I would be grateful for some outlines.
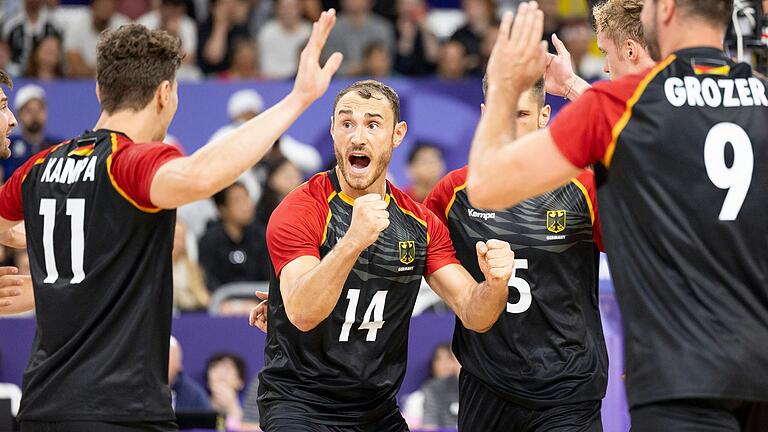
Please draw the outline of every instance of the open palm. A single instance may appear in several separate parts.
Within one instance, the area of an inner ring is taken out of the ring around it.
[[[336,20],[336,14],[334,8],[322,13],[318,20],[313,25],[312,32],[307,44],[301,54],[293,91],[309,104],[313,102],[325,93],[333,76],[340,66],[343,58],[341,53],[334,52],[322,68],[320,64],[320,55]]]

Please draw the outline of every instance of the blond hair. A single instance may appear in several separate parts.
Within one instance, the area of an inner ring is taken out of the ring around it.
[[[4,70],[0,69],[0,84],[7,86],[8,88],[12,88],[14,86],[10,77]]]
[[[643,32],[640,16],[643,6],[643,0],[607,0],[594,7],[593,12],[595,20],[595,28],[597,32],[601,32],[614,42],[617,47],[621,46],[627,39],[631,39],[639,43],[646,49],[647,47]]]

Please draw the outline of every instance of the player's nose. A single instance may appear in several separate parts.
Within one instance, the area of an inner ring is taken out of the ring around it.
[[[361,127],[357,127],[352,135],[351,139],[352,143],[358,145],[362,145],[366,144],[365,136],[364,133],[364,129]]]

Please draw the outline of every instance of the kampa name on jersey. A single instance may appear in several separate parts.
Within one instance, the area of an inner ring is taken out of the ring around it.
[[[675,77],[667,78],[664,85],[665,94],[670,104],[676,107],[680,107],[686,104],[692,106],[727,107],[754,106],[768,106],[768,100],[764,83],[755,77],[730,79],[706,77],[702,79],[692,76],[687,76],[683,78]]]
[[[78,159],[64,157],[52,158],[48,159],[42,176],[40,180],[42,182],[52,183],[56,182],[64,184],[71,184],[81,181],[94,181],[96,172],[97,156],[92,156]]]
[[[479,212],[474,209],[470,208],[468,210],[467,208],[468,214],[469,216],[473,218],[479,218],[484,220],[495,219],[496,215],[495,213],[491,212]]]

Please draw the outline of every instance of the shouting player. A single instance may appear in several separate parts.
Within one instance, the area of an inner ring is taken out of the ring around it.
[[[599,226],[596,209],[593,172],[586,170],[562,187],[501,211],[490,211],[474,207],[469,202],[465,189],[467,171],[465,167],[447,174],[426,198],[425,205],[446,223],[460,262],[477,280],[483,280],[474,255],[474,243],[491,237],[510,242],[515,253],[515,265],[506,309],[492,329],[483,335],[467,329],[457,320],[452,346],[462,366],[460,378],[459,428],[463,431],[546,431],[564,428],[570,431],[601,431],[600,403],[606,391],[608,362],[598,306]],[[509,120],[517,122],[517,135],[521,136],[545,127],[549,119],[550,105],[545,105],[544,82],[543,78],[521,95],[516,114]]]
[[[495,239],[475,243],[477,267],[486,282],[478,283],[457,261],[447,229],[433,213],[385,180],[393,149],[401,144],[408,126],[400,118],[399,98],[392,88],[375,81],[359,81],[342,90],[334,101],[331,130],[338,167],[315,176],[287,196],[270,219],[266,237],[273,268],[269,300],[265,366],[260,376],[259,401],[262,423],[266,431],[407,431],[395,400],[405,373],[409,322],[423,276],[470,331],[486,332],[500,315],[505,304],[514,260],[509,244]]]
[[[561,112],[549,128],[515,139],[515,124],[508,121],[521,93],[543,72],[547,59],[544,48],[535,45],[542,35],[543,18],[535,3],[521,4],[513,27],[510,14],[503,18],[501,32],[488,66],[489,89],[487,110],[478,127],[470,155],[468,194],[475,204],[499,209],[563,183],[589,164],[598,164],[598,194],[605,242],[625,325],[627,387],[634,431],[715,431],[764,430],[768,420],[768,348],[768,290],[766,286],[768,227],[765,210],[768,206],[768,99],[765,82],[753,76],[749,65],[733,63],[720,48],[734,6],[731,0],[647,0],[640,15],[650,54],[661,62],[646,72],[595,85]]]
[[[342,58],[334,54],[323,69],[319,65],[319,55],[335,20],[335,12],[323,12],[301,57],[293,91],[276,105],[238,128],[224,139],[215,140],[188,157],[182,157],[175,147],[160,143],[177,109],[176,71],[182,61],[178,38],[134,24],[103,34],[98,47],[97,94],[103,111],[93,130],[38,154],[17,170],[0,192],[0,232],[24,220],[36,301],[37,329],[33,350],[24,378],[23,396],[19,415],[22,431],[175,431],[167,374],[172,305],[171,252],[175,220],[175,207],[212,195],[258,161],[271,145],[312,102],[324,93]]]

